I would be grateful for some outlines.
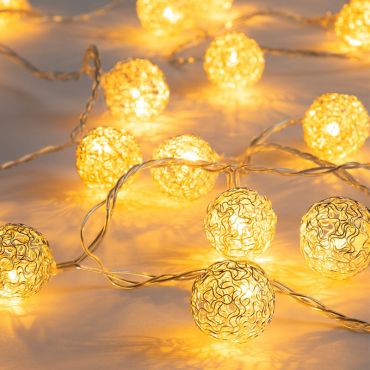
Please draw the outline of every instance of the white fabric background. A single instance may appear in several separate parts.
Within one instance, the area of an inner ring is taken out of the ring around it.
[[[274,320],[262,336],[241,346],[216,341],[200,332],[194,324],[189,307],[190,283],[179,283],[126,292],[112,288],[100,275],[78,271],[72,271],[56,275],[38,295],[15,307],[1,306],[0,333],[1,369],[254,369],[365,369],[370,367],[370,342],[368,336],[341,329],[321,315],[283,296],[278,296]],[[171,89],[171,101],[167,111],[155,122],[127,127],[137,136],[146,158],[150,158],[153,148],[167,138],[181,133],[193,133],[204,137],[220,154],[235,155],[240,153],[253,136],[265,128],[285,118],[301,117],[314,98],[325,91],[355,94],[369,107],[369,71],[361,63],[331,59],[293,58],[268,56],[264,75],[260,83],[238,102],[226,102],[208,85],[200,64],[178,71],[155,55],[167,48],[165,40],[157,41],[142,31],[136,18],[134,0],[127,3],[106,16],[87,23],[66,25],[21,23],[0,31],[0,42],[9,45],[43,69],[75,70],[79,68],[84,49],[92,42],[100,48],[104,69],[110,69],[116,61],[131,56],[146,56],[159,63],[166,72]],[[202,230],[206,204],[226,187],[223,176],[213,193],[193,204],[180,205],[164,197],[152,183],[149,174],[137,178],[131,190],[119,201],[110,232],[99,253],[109,267],[153,273],[177,272],[206,266],[221,258],[209,245]],[[279,220],[276,237],[270,249],[259,261],[269,274],[301,292],[312,295],[340,312],[369,321],[369,269],[349,281],[339,282],[325,279],[308,269],[299,251],[299,220],[311,203],[333,195],[351,196],[369,206],[369,199],[330,176],[315,179],[252,175],[244,177],[242,184],[270,197]],[[43,233],[49,240],[57,261],[68,259],[79,253],[79,225],[84,215],[99,198],[83,186],[74,168],[74,151],[70,149],[0,174],[0,222],[25,222]],[[36,79],[20,68],[0,57],[0,161],[6,161],[48,144],[63,142],[77,122],[79,114],[90,91],[90,81],[52,83]],[[265,46],[338,50],[335,35],[318,29],[266,18],[253,21],[246,31]],[[267,1],[236,1],[235,10],[271,6],[307,15],[316,15],[340,9],[343,0]],[[35,1],[31,4],[44,10],[72,14],[93,8],[105,2],[95,0]],[[255,158],[257,162],[300,168],[306,164],[283,156],[271,155]],[[276,140],[304,148],[301,130],[296,127],[278,136]],[[105,112],[104,102],[101,98],[88,126],[114,123]],[[369,143],[354,159],[369,162],[370,148]],[[370,183],[370,174],[358,173],[363,182]],[[102,220],[98,218],[94,222],[96,228]]]

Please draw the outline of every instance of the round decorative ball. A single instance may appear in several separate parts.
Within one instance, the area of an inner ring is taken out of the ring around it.
[[[130,59],[130,60],[118,62],[113,69],[105,74],[102,79],[102,84],[104,91],[106,103],[111,113],[114,117],[121,118],[128,120],[145,120],[154,118],[163,112],[168,103],[170,94],[168,86],[164,75],[158,66],[145,59]]]
[[[272,208],[271,201],[267,198],[258,194],[256,191],[245,188],[233,188],[222,193],[212,202],[208,205],[207,212],[204,222],[206,235],[211,244],[226,257],[231,259],[244,260],[256,257],[265,251],[269,246],[275,234],[277,219],[276,215]]]
[[[21,300],[37,293],[46,284],[50,277],[54,272],[56,267],[55,262],[47,241],[42,234],[32,228],[22,224],[7,224],[0,227],[0,298],[15,300]]]
[[[370,261],[370,211],[365,206],[358,202],[348,198],[336,197],[332,197],[314,204],[302,218],[300,233],[300,246],[303,254],[311,269],[315,270],[330,278],[339,279],[345,279],[353,276],[367,268]]]
[[[258,265],[249,262],[223,261],[211,265],[200,277],[196,279],[193,285],[191,299],[191,306],[193,317],[198,327],[204,332],[218,339],[228,340],[236,342],[244,342],[250,338],[260,335],[271,321],[273,316],[275,304],[275,295],[273,287],[265,273]]]
[[[153,168],[151,172],[154,180],[159,186],[163,192],[176,199],[183,200],[194,200],[210,192],[214,186],[217,177],[217,173],[207,171],[201,168],[192,167],[185,165],[170,165],[172,166]],[[217,161],[218,156],[208,143],[199,137],[192,135],[182,135],[170,139],[161,144],[153,153],[153,159],[160,159],[167,158],[184,159],[190,161],[201,161],[213,162]]]
[[[335,24],[335,32],[338,38],[345,42],[349,46],[365,50],[366,51],[370,51],[370,0],[353,0],[345,4],[337,16]]]
[[[192,26],[195,22],[193,1],[185,0],[137,0],[136,9],[137,7],[137,14],[142,26],[156,35],[161,36],[178,33]]]
[[[28,1],[26,0],[0,0],[0,11],[10,10],[11,11],[16,10],[25,11],[30,10],[30,6]],[[19,13],[15,12],[2,12],[4,13],[0,13],[0,25],[4,25],[10,22],[16,21],[16,20],[20,18],[22,13],[20,11]]]
[[[142,162],[142,156],[141,151],[133,136],[123,129],[118,129],[111,127],[97,127],[89,132],[81,141],[76,152],[76,164],[77,170],[83,182],[90,188],[99,188],[103,190],[112,188],[121,176],[133,166]]]
[[[369,115],[363,104],[356,96],[334,93],[328,93],[320,96],[316,99],[304,115],[303,122],[304,138],[307,145],[313,150],[316,155],[322,159],[337,163],[341,162],[349,155],[355,152],[361,148],[368,137],[370,132],[370,124]]]
[[[222,88],[242,88],[253,85],[261,78],[265,64],[263,52],[255,40],[248,37],[243,33],[237,32],[230,32],[215,38],[209,46],[206,52],[204,62],[204,68],[210,81],[214,84]]]

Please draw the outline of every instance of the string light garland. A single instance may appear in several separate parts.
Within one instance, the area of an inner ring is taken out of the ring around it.
[[[48,243],[42,234],[30,227],[20,224],[7,224],[0,227],[0,258],[1,262],[0,269],[0,298],[13,301],[18,301],[36,294],[47,282],[56,269],[56,265]]]
[[[27,0],[0,0],[0,26],[6,25],[11,22],[13,22],[19,19],[21,15],[21,12],[27,11],[31,8]],[[17,10],[17,12],[12,12],[13,10]]]
[[[121,175],[134,165],[142,162],[142,154],[140,148],[136,142],[134,137],[125,130],[111,127],[97,127],[89,132],[81,141],[77,148],[76,155],[76,164],[77,170],[82,180],[87,186],[92,188],[109,189],[115,184]]]
[[[176,199],[183,200],[195,200],[211,191],[214,186],[217,176],[217,174],[207,172],[200,168],[192,168],[188,166],[180,165],[182,166],[175,166],[152,169],[152,175],[153,179],[159,186],[164,193]],[[217,160],[218,156],[208,143],[199,137],[192,135],[182,135],[170,139],[161,144],[153,153],[153,159],[169,158],[184,159],[188,161],[197,161],[202,160],[208,162],[213,162]]]
[[[270,201],[253,190],[245,188],[232,188],[222,193],[212,202],[208,205],[207,212],[204,222],[206,235],[210,243],[214,247],[227,258],[241,260],[252,259],[265,251],[270,245],[275,233],[277,218]]]
[[[337,163],[342,161],[350,154],[354,153],[361,148],[370,134],[370,119],[367,111],[361,102],[355,96],[335,93],[328,93],[320,96],[315,100],[307,111],[303,119],[302,123],[304,131],[304,139],[307,144],[320,158]]]
[[[358,202],[348,198],[336,197],[332,197],[319,202],[313,205],[302,218],[300,233],[300,240],[301,250],[310,268],[321,273],[326,276],[337,279],[345,279],[353,276],[367,268],[370,262],[370,211],[363,205]]]
[[[351,47],[357,48],[366,51],[370,51],[370,0],[352,0],[344,5],[337,16],[335,23],[335,32],[338,38]]]

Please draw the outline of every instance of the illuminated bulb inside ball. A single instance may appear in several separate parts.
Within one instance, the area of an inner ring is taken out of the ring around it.
[[[99,188],[103,190],[112,188],[121,176],[125,174],[131,167],[142,162],[142,156],[141,151],[134,137],[125,130],[111,127],[99,127],[90,131],[81,141],[76,152],[76,164],[78,172],[82,180],[88,187],[95,188]]]
[[[253,85],[261,78],[265,64],[263,52],[259,46],[254,40],[239,32],[229,32],[214,39],[209,46],[206,52],[204,62],[204,68],[210,81],[221,88],[242,88]]]
[[[185,200],[194,200],[208,193],[214,186],[217,177],[216,173],[207,171],[203,169],[184,165],[173,165],[166,167],[152,168],[152,176],[155,181],[165,193],[174,198]],[[206,141],[196,136],[190,135],[183,135],[169,139],[158,147],[153,154],[154,159],[170,158],[183,159],[190,161],[201,161],[213,162],[217,161],[218,156]]]
[[[104,75],[102,82],[107,106],[114,117],[129,120],[145,120],[154,118],[162,113],[168,103],[170,92],[164,75],[160,68],[149,61],[145,59],[132,59],[127,61],[118,62],[112,70]]]
[[[332,197],[314,204],[302,218],[300,233],[300,244],[302,252],[311,269],[315,270],[326,276],[337,279],[345,279],[355,275],[365,269],[366,269],[370,261],[370,211],[363,205],[358,202],[348,198]]]
[[[161,36],[178,33],[192,26],[195,22],[194,15],[195,8],[193,2],[188,0],[137,0],[137,15],[143,27],[158,36]]]
[[[337,16],[335,24],[335,31],[338,38],[345,42],[349,46],[365,50],[370,51],[370,0],[353,0],[346,4],[345,4]]]
[[[212,202],[208,205],[207,212],[204,222],[206,235],[212,245],[227,258],[241,260],[249,259],[257,256],[264,252],[269,246],[275,234],[277,219],[276,215],[272,208],[270,200],[263,196],[259,195],[256,191],[244,188],[233,188],[222,193]]]
[[[273,316],[275,304],[275,295],[273,287],[265,273],[258,265],[249,262],[223,261],[214,264],[207,268],[204,274],[195,280],[192,291],[191,306],[193,317],[198,327],[204,332],[218,339],[242,342],[259,335],[263,332],[267,324],[271,322]]]
[[[361,148],[368,137],[370,132],[369,116],[364,106],[355,96],[334,93],[330,93],[319,96],[313,103],[305,114],[303,121],[304,137],[307,144],[319,158],[336,163],[343,161],[349,155],[355,152]]]
[[[0,298],[15,302],[36,294],[55,272],[56,266],[55,262],[47,241],[42,234],[32,228],[22,224],[7,224],[0,227]]]
[[[26,0],[0,0],[0,21],[0,25],[4,25],[10,22],[15,21],[20,18],[22,13],[20,12],[1,12],[1,11],[8,10],[21,10],[25,11],[30,10],[30,6],[28,1]]]

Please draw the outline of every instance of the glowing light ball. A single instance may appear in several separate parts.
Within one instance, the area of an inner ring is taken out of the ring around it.
[[[42,234],[32,228],[22,224],[7,224],[0,227],[0,298],[13,300],[15,301],[24,299],[37,293],[47,282],[56,269],[56,265],[47,241]]]
[[[166,194],[176,199],[185,200],[194,200],[208,193],[214,186],[217,177],[216,173],[207,171],[203,169],[184,165],[173,165],[166,167],[152,168],[152,175],[154,180]],[[196,136],[190,135],[183,135],[169,139],[158,147],[153,154],[154,159],[168,158],[183,159],[190,161],[197,161],[201,160],[209,162],[217,162],[218,156],[206,141]]]
[[[112,70],[104,75],[102,81],[106,103],[110,111],[114,117],[121,118],[128,120],[145,120],[153,118],[162,113],[168,103],[170,94],[168,86],[164,75],[158,66],[145,59],[132,59],[130,60],[118,62]]]
[[[191,300],[191,306],[193,317],[198,327],[204,332],[218,339],[228,340],[236,342],[243,342],[259,335],[263,332],[267,324],[271,322],[273,316],[275,304],[275,295],[273,287],[265,273],[259,266],[248,262],[222,261],[212,265],[193,284]]]
[[[137,15],[143,27],[158,36],[178,33],[190,27],[194,24],[194,12],[195,10],[193,2],[188,0],[137,0]]]
[[[337,163],[341,161],[350,154],[355,152],[361,148],[369,135],[370,130],[369,117],[368,113],[363,105],[355,96],[335,93],[330,93],[319,96],[313,103],[305,114],[303,121],[304,137],[307,144],[319,158]]]
[[[113,187],[121,176],[133,166],[142,162],[142,156],[141,151],[133,136],[123,129],[118,129],[111,127],[97,127],[89,132],[81,141],[76,152],[76,166],[79,174],[82,180],[88,187],[92,188],[109,189]]]
[[[349,46],[370,51],[370,0],[353,0],[343,6],[337,17],[335,24],[335,31],[338,38],[345,42]]]
[[[261,77],[264,69],[265,62],[263,52],[256,41],[239,32],[229,32],[214,39],[209,46],[206,52],[204,62],[204,68],[210,81],[214,84],[222,88],[241,88],[254,85]]]
[[[337,279],[345,279],[355,275],[365,269],[366,269],[370,261],[370,211],[363,205],[358,202],[348,198],[332,197],[314,204],[302,218],[300,233],[300,244],[302,252],[311,269],[315,270],[326,276]]]
[[[21,10],[25,11],[30,10],[30,6],[27,0],[0,0],[0,11],[5,10]],[[0,25],[6,24],[10,22],[14,21],[20,18],[22,13],[20,12],[2,12],[4,13],[0,13]]]
[[[259,195],[256,191],[244,188],[233,188],[222,193],[212,202],[208,205],[207,212],[204,222],[206,235],[212,245],[227,258],[243,260],[252,258],[258,256],[268,248],[275,234],[277,219],[276,215],[272,208],[270,200],[263,196]]]

